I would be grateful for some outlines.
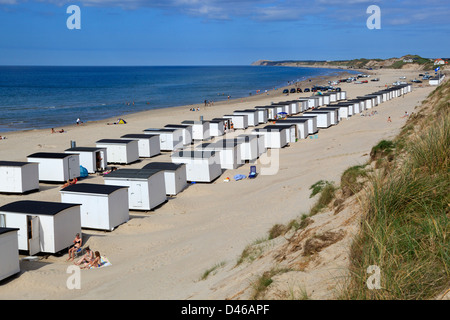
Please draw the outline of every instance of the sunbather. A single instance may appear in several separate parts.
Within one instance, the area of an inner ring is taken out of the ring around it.
[[[65,261],[74,260],[74,256],[76,251],[81,248],[82,244],[82,240],[80,235],[81,234],[77,233],[74,240],[73,241],[74,245],[71,247],[70,247],[68,251],[69,255],[68,259]]]
[[[99,251],[96,251],[95,253],[95,257],[91,262],[87,263],[86,263],[81,267],[82,269],[87,268],[96,268],[101,266],[101,257]]]
[[[74,262],[75,265],[79,265],[83,263],[88,263],[92,261],[93,261],[93,252],[94,251],[90,250],[89,246],[85,248],[86,252],[81,259],[80,259],[76,262]]]

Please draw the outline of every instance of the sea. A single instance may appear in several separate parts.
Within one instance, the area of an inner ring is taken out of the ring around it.
[[[218,101],[246,97],[285,86],[297,81],[305,80],[319,76],[337,75],[343,70],[335,69],[270,66],[157,66],[107,67],[19,66],[0,66],[0,132],[49,128],[59,128],[75,123],[79,117],[82,121],[93,121],[122,116],[131,113],[154,109],[188,105],[201,107],[205,101]]]

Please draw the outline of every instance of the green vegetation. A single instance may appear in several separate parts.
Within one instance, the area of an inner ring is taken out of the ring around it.
[[[327,182],[320,192],[320,195],[317,201],[311,209],[310,212],[310,216],[312,216],[316,214],[326,207],[333,200],[335,193],[337,189],[334,185],[335,184]]]
[[[272,277],[287,272],[292,271],[291,269],[287,268],[283,268],[281,269],[274,269],[265,272],[253,282],[253,290],[254,290],[252,298],[254,300],[262,298],[266,290],[273,282],[273,281]]]
[[[225,262],[223,261],[206,270],[202,275],[200,279],[201,280],[206,280],[209,275],[225,265]]]
[[[391,166],[384,167],[369,178],[369,185],[360,234],[355,239],[351,249],[351,280],[341,298],[346,299],[433,299],[450,285],[450,173],[448,165],[450,153],[450,111],[441,107],[442,99],[447,99],[450,91],[450,82],[446,82],[428,98],[428,102],[419,116],[409,119],[404,128],[411,126],[407,131],[403,130],[401,136],[403,147],[394,155],[393,150],[398,141],[378,145],[374,154],[393,157]],[[369,290],[366,285],[367,268],[372,265],[379,266],[381,273],[381,289]]]

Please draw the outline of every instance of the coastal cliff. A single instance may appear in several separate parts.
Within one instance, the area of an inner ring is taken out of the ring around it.
[[[349,60],[336,60],[332,61],[318,60],[284,60],[280,61],[262,60],[255,61],[250,65],[257,66],[283,66],[306,67],[326,67],[333,68],[356,69],[373,69],[388,68],[397,69],[420,70],[432,70],[435,68],[434,63],[434,59],[424,58],[417,55],[406,55],[399,58],[379,59],[367,59],[365,58]]]

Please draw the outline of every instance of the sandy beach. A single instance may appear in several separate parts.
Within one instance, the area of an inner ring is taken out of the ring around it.
[[[113,265],[108,267],[81,271],[81,289],[69,290],[65,284],[69,275],[66,271],[71,262],[66,262],[67,256],[42,255],[40,261],[20,261],[21,273],[0,283],[0,299],[178,299],[227,299],[237,294],[232,284],[222,289],[219,283],[233,281],[233,276],[240,268],[234,268],[237,259],[246,245],[266,235],[268,230],[276,223],[285,223],[308,211],[315,199],[311,199],[309,187],[320,179],[338,182],[342,172],[350,166],[366,162],[372,147],[380,140],[394,137],[405,122],[404,112],[412,113],[434,88],[425,83],[413,84],[413,91],[405,96],[385,102],[374,108],[379,113],[370,117],[354,116],[318,133],[318,139],[305,139],[279,150],[279,169],[275,175],[259,175],[256,179],[224,182],[224,178],[240,174],[248,175],[250,164],[246,164],[235,170],[227,170],[211,184],[194,184],[156,209],[148,212],[130,211],[130,220],[111,232],[82,229],[84,244],[106,256]],[[188,106],[152,110],[123,116],[128,123],[124,125],[109,125],[115,118],[64,127],[65,133],[52,133],[47,129],[5,133],[6,139],[0,141],[0,160],[26,161],[26,156],[38,151],[61,152],[70,147],[71,140],[79,146],[95,146],[95,141],[105,138],[116,138],[129,133],[140,133],[147,128],[157,128],[187,120],[210,119],[238,110],[311,95],[307,93],[283,95],[279,89],[266,94],[220,102],[208,107],[199,105],[200,111],[190,111]],[[407,80],[416,78],[419,71],[382,69],[369,71],[372,77],[378,77],[381,81],[361,84],[345,83],[339,85],[350,99],[379,90],[405,76]],[[24,195],[0,195],[0,205],[23,199],[60,201],[60,185],[40,183],[40,191]],[[152,161],[171,160],[168,152],[159,156],[121,167],[140,168]],[[219,263],[223,264],[222,271],[206,280],[200,280],[201,273]],[[103,177],[91,174],[83,183],[103,183]],[[251,127],[227,134],[226,138],[252,131]],[[328,79],[323,79],[299,87],[310,87],[314,84],[326,84]],[[386,122],[389,116],[393,122]],[[257,163],[258,172],[261,165]]]

